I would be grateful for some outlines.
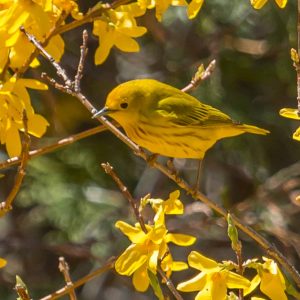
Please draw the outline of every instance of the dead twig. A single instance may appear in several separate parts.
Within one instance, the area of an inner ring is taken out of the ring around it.
[[[116,258],[111,258],[105,265],[99,268],[87,275],[74,282],[73,283],[71,287],[67,285],[51,294],[46,296],[42,298],[39,299],[41,300],[53,300],[58,299],[65,295],[69,294],[71,290],[73,290],[78,287],[81,286],[102,274],[113,268],[116,260]]]
[[[60,271],[62,272],[67,286],[71,288],[69,292],[70,298],[70,300],[75,300],[77,299],[76,295],[71,278],[69,271],[69,266],[64,257],[59,257],[59,266],[58,266]]]

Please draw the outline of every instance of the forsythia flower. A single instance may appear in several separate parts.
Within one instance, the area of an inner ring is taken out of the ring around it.
[[[187,11],[188,17],[190,19],[191,19],[195,18],[200,10],[203,4],[204,0],[193,0],[189,3]]]
[[[176,288],[180,291],[187,292],[200,291],[195,298],[195,300],[205,299],[214,300],[225,300],[227,296],[227,288],[234,289],[247,289],[250,285],[250,281],[242,276],[232,272],[226,269],[225,266],[220,265],[215,261],[210,259],[195,251],[192,251],[188,258],[188,262],[190,266],[201,271],[202,272],[191,279],[185,282],[180,283]]]
[[[0,259],[0,268],[2,268],[6,266],[7,262],[5,259],[1,258]]]
[[[167,244],[170,242],[182,246],[189,246],[195,242],[195,238],[191,236],[182,234],[169,234],[165,224],[165,217],[163,209],[161,205],[154,218],[154,225],[146,225],[147,232],[144,232],[141,228],[140,224],[136,223],[134,227],[124,222],[120,221],[116,222],[116,227],[120,229],[130,240],[132,243],[121,255],[117,260],[115,264],[116,271],[120,274],[130,276],[133,274],[133,284],[136,290],[140,291],[144,291],[148,288],[150,281],[148,273],[149,271],[156,275],[157,266],[161,259],[161,268],[165,271],[167,276],[169,277],[172,271],[179,271],[187,268],[187,266],[184,262],[174,261],[171,255]]]
[[[286,286],[285,284],[285,280],[277,264],[273,260],[263,257],[264,262],[263,264],[254,262],[252,267],[256,268],[258,274],[251,280],[251,285],[248,289],[244,291],[244,295],[250,294],[260,283],[260,290],[272,300],[286,300],[288,299],[285,293]]]
[[[188,18],[191,19],[195,17],[200,10],[204,1],[205,0],[192,0],[189,4],[184,0],[138,0],[138,3],[142,9],[147,9],[145,8],[151,9],[155,7],[156,9],[156,17],[158,21],[161,21],[163,15],[170,6],[188,6],[187,11]]]
[[[256,9],[260,9],[266,4],[267,0],[249,0],[251,1],[251,5]],[[286,6],[287,2],[287,0],[275,0],[275,1],[280,8],[284,8]]]
[[[19,131],[24,131],[23,114],[23,110],[26,110],[27,120],[28,132],[36,137],[40,137],[45,133],[48,123],[46,119],[40,115],[35,113],[30,102],[30,97],[27,91],[27,88],[42,90],[48,89],[46,85],[36,80],[30,79],[17,79],[12,77],[0,86],[0,140],[1,144],[5,144],[9,156],[11,157],[20,155],[21,151],[21,142],[19,134]]]
[[[108,56],[112,47],[115,46],[121,50],[127,52],[138,52],[140,48],[137,42],[133,38],[142,36],[147,31],[145,27],[137,26],[136,22],[135,17],[142,15],[144,12],[136,3],[132,3],[134,4],[125,5],[115,10],[114,9],[110,9],[104,12],[103,16],[98,20],[94,21],[93,35],[94,34],[99,37],[99,46],[96,51],[95,56],[95,64],[100,64],[104,62]]]
[[[20,26],[24,26],[27,31],[33,33],[39,40],[43,41],[48,35],[63,11],[68,12],[73,12],[73,15],[79,16],[77,5],[74,1],[60,0],[2,0],[0,6],[0,73],[2,72],[8,62],[11,69],[16,69],[21,68],[34,50],[34,47],[20,31]],[[64,49],[64,43],[62,39],[59,35],[55,35],[49,42],[46,49],[56,60],[59,60],[63,53]],[[39,62],[35,59],[31,64],[32,67],[37,66]]]
[[[183,214],[184,210],[183,204],[182,203],[179,198],[180,194],[180,190],[175,190],[174,192],[170,193],[169,197],[167,200],[157,199],[152,199],[146,198],[142,199],[141,204],[143,206],[145,206],[148,202],[156,212],[162,207],[165,214]]]
[[[297,109],[289,108],[284,108],[279,111],[280,115],[284,117],[293,119],[300,120],[300,116]],[[294,132],[293,137],[293,139],[300,141],[300,127]]]

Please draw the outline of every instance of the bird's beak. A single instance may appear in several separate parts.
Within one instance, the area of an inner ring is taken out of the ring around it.
[[[98,117],[107,115],[111,112],[113,111],[111,110],[107,107],[103,107],[102,109],[95,113],[92,117],[92,118],[96,118]]]

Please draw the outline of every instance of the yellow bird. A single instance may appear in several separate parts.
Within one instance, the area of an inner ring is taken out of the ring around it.
[[[94,117],[108,115],[119,123],[124,129],[129,138],[140,146],[154,153],[169,157],[178,158],[190,158],[202,160],[206,151],[210,148],[220,139],[239,135],[246,132],[255,134],[266,135],[270,131],[251,125],[241,124],[232,120],[228,115],[213,107],[202,103],[192,96],[178,89],[152,79],[139,79],[126,82],[121,84],[111,91],[107,98],[105,107],[94,115]]]

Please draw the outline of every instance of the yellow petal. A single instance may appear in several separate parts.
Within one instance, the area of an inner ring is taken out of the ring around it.
[[[249,294],[256,289],[259,284],[261,281],[260,277],[258,274],[251,280],[250,285],[247,289],[244,289],[244,294],[245,296]]]
[[[203,4],[204,0],[193,0],[188,6],[187,12],[189,20],[190,19],[192,19],[196,17],[201,8]]]
[[[211,273],[210,280],[208,280],[208,286],[204,289],[208,291],[210,290],[211,299],[214,300],[224,299],[225,300],[227,291],[226,282],[227,276],[225,275],[226,274],[221,272],[219,273],[220,272],[212,274]]]
[[[172,271],[179,271],[188,269],[188,265],[184,262],[180,261],[173,261],[172,266]]]
[[[169,197],[170,198],[163,202],[165,214],[183,214],[184,210],[183,204],[182,203],[179,199],[180,194],[179,190],[173,191],[175,192],[170,193]]]
[[[129,276],[139,268],[146,262],[148,258],[147,251],[144,247],[140,245],[132,244],[125,250],[117,260],[115,264],[115,270],[120,274]]]
[[[115,31],[111,31],[99,36],[99,46],[96,51],[95,54],[95,64],[102,64],[107,58],[110,52],[110,51],[114,44],[115,40]],[[99,25],[96,29],[94,24],[94,28],[93,33],[96,34],[97,28],[100,28],[102,31],[102,24],[104,22],[99,22],[98,21]],[[96,24],[96,21],[93,23]]]
[[[2,268],[6,266],[7,262],[5,259],[1,258],[0,259],[0,268]]]
[[[298,128],[293,134],[293,139],[294,139],[298,141],[300,141],[300,127],[298,127]]]
[[[298,115],[298,111],[297,109],[289,108],[284,108],[280,110],[279,114],[284,117],[293,119],[300,120],[300,115]]]
[[[141,228],[134,227],[127,223],[122,221],[118,221],[115,223],[115,227],[122,231],[122,233],[128,237],[131,242],[136,243],[141,243],[145,241],[146,235],[141,229]]]
[[[261,280],[260,289],[262,292],[273,300],[287,300],[287,297],[284,291],[285,291],[285,286],[282,282],[279,273],[275,275],[265,271],[262,272]]]
[[[136,27],[127,27],[129,28],[124,27],[118,28],[118,32],[119,32],[128,36],[133,37],[139,37],[143,35],[147,32],[147,29],[145,27],[139,26],[140,27],[134,26]]]
[[[158,250],[153,250],[153,251],[149,259],[149,264],[148,262],[149,269],[150,269],[152,273],[156,274],[157,264],[158,260],[159,250],[157,249]]]
[[[9,129],[7,130],[6,143],[6,149],[8,153],[9,157],[20,156],[22,147],[18,129],[17,128],[14,123],[11,123],[11,125]]]
[[[174,234],[168,233],[166,236],[166,243],[171,242],[177,245],[182,246],[189,246],[193,244],[196,240],[196,238],[192,236],[183,234]]]
[[[190,266],[201,271],[212,271],[216,268],[218,268],[218,266],[217,262],[204,256],[198,252],[197,251],[193,251],[189,254],[188,258],[188,262]]]
[[[26,79],[18,79],[18,83],[19,83],[23,85],[28,88],[40,90],[47,90],[48,88],[49,87],[45,84],[37,80],[33,79],[29,79],[25,78]]]
[[[49,125],[48,121],[42,116],[38,114],[35,114],[28,118],[28,125],[27,123],[28,128],[28,132],[32,135],[39,138],[45,134],[46,130]]]
[[[280,8],[284,8],[286,6],[287,2],[287,0],[275,0],[277,4]]]
[[[145,264],[142,266],[134,272],[132,280],[134,286],[136,290],[140,292],[144,292],[148,289],[149,285],[149,278],[147,274],[147,265]]]
[[[140,49],[139,45],[135,40],[128,36],[120,33],[118,33],[115,40],[115,46],[121,50],[125,52],[138,52]]]
[[[268,0],[249,0],[251,1],[251,5],[256,9],[260,9],[264,6],[267,1]]]
[[[5,48],[1,49],[0,50],[0,74],[2,74],[4,68],[7,62],[8,58],[9,49]]]
[[[203,289],[206,283],[207,276],[208,275],[203,272],[202,272],[197,275],[189,280],[186,281],[178,284],[177,289],[177,290],[185,292],[189,292],[198,291]]]
[[[55,35],[57,36],[52,37],[49,43],[45,49],[46,49],[56,61],[60,61],[61,58],[64,52],[64,41],[61,37],[60,35]]]
[[[236,288],[245,289],[249,288],[251,284],[249,280],[242,276],[233,272],[229,271],[228,271],[226,280],[227,286],[227,287],[232,289]]]

